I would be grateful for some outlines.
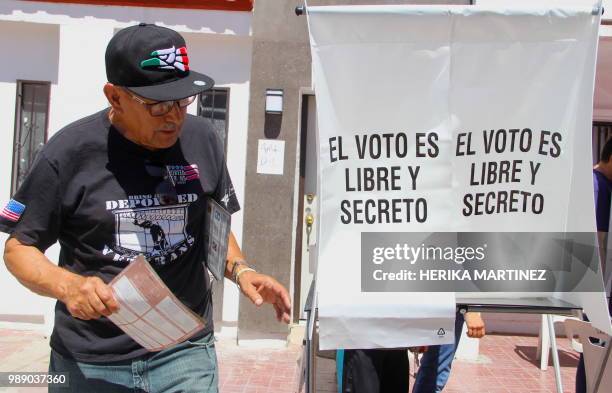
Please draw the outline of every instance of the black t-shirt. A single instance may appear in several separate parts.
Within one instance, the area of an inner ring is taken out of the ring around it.
[[[83,276],[98,276],[107,284],[138,255],[144,254],[163,281],[184,304],[206,320],[206,328],[196,335],[200,337],[213,331],[210,286],[203,262],[206,257],[203,232],[207,197],[211,197],[232,213],[240,209],[226,166],[221,141],[207,120],[187,114],[179,141],[173,147],[156,151],[149,151],[123,137],[109,122],[107,109],[71,124],[55,134],[39,153],[31,170],[13,199],[26,207],[17,222],[0,216],[0,230],[9,233],[22,243],[34,246],[43,251],[57,241],[62,245],[58,265]],[[50,341],[51,347],[62,355],[86,362],[105,362],[129,359],[143,354],[147,351],[126,335],[107,318],[85,321],[72,317],[63,303],[58,301],[55,308],[55,327]]]

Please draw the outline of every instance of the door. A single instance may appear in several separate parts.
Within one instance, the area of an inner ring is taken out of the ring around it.
[[[295,304],[300,306],[294,311],[294,320],[305,319],[304,308],[315,271],[317,235],[316,230],[318,217],[316,188],[317,184],[317,157],[316,140],[317,130],[315,95],[303,94],[302,99],[302,109],[300,133],[300,160],[299,169],[300,173],[298,197],[298,216],[296,232],[296,244],[295,295]]]

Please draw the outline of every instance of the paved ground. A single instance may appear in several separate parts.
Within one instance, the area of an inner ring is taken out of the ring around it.
[[[453,372],[445,393],[556,393],[552,364],[545,372],[539,370],[535,357],[537,338],[520,336],[488,335],[481,342],[481,355],[477,362],[456,361],[453,366]],[[219,341],[217,347],[220,364],[220,393],[286,393],[295,392],[299,359],[301,350],[299,346],[292,346],[282,349],[257,349],[238,347],[231,341]],[[0,371],[44,371],[47,366],[49,349],[46,338],[39,334],[26,331],[0,329]],[[574,379],[577,356],[569,348],[567,340],[559,338],[560,355],[564,388],[565,392],[574,392]],[[319,392],[336,392],[334,366],[333,360],[320,359],[316,384]],[[46,392],[44,388],[4,389],[0,388],[0,392]]]
[[[537,337],[490,335],[483,338],[480,347],[481,358],[477,364],[465,362],[457,362],[453,364],[453,370],[445,393],[463,393],[468,392],[491,393],[556,393],[556,388],[552,363],[546,371],[541,371],[535,357],[537,345]],[[571,348],[567,339],[557,339],[564,392],[573,393],[574,387],[576,366],[578,362],[578,356]]]

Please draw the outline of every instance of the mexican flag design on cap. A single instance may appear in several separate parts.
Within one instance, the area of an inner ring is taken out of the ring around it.
[[[149,55],[153,57],[143,61],[139,64],[143,69],[152,68],[172,70],[177,69],[184,72],[189,71],[189,61],[186,47],[177,48],[176,50],[174,46],[170,48],[155,50]]]

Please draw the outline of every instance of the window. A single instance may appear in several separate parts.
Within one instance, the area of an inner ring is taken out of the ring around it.
[[[215,130],[219,135],[223,143],[224,152],[227,151],[228,116],[229,100],[229,89],[225,88],[214,88],[200,94],[198,101],[198,116],[201,116],[210,120],[214,126]]]
[[[46,82],[34,82],[18,81],[17,86],[16,112],[13,157],[11,195],[15,193],[23,181],[29,170],[37,154],[47,139],[48,118],[50,91],[50,84]]]
[[[596,164],[599,160],[601,152],[608,138],[612,137],[612,122],[599,122],[595,121],[597,122],[593,122],[592,133],[592,142],[593,160],[593,164]]]

